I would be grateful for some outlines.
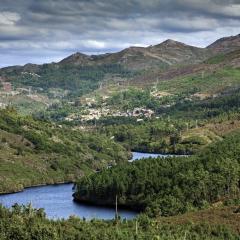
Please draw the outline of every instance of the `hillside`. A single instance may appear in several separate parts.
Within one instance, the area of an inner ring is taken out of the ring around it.
[[[190,211],[202,209],[206,208],[220,201],[220,206],[232,199],[239,200],[240,192],[239,179],[240,181],[240,160],[239,156],[240,148],[240,132],[238,131],[228,135],[222,140],[210,145],[196,155],[191,157],[175,157],[151,159],[151,158],[133,162],[130,164],[121,164],[112,168],[79,180],[76,191],[74,195],[76,201],[91,203],[101,205],[108,205],[113,206],[115,203],[115,196],[118,196],[118,205],[126,207],[141,210],[152,216],[169,216],[181,214]]]
[[[240,34],[238,35],[229,37],[225,37],[218,40],[213,43],[206,48],[213,50],[214,52],[221,53],[223,52],[224,53],[232,51],[237,50],[240,48]]]
[[[117,64],[122,65],[126,68],[132,70],[139,70],[157,67],[159,68],[163,67],[167,67],[175,64],[184,63],[200,62],[202,60],[206,59],[206,56],[208,56],[206,49],[202,49],[171,40],[167,40],[162,43],[154,46],[145,47],[130,47],[121,51],[117,53],[106,54],[95,56],[88,56],[80,53],[76,53],[62,60],[59,64],[72,64],[81,66],[88,65],[102,65]]]
[[[212,50],[207,48],[203,49],[191,46],[171,40],[167,40],[164,42],[155,46],[143,47],[131,47],[116,53],[88,56],[81,53],[76,53],[68,57],[57,63],[39,65],[33,64],[27,64],[24,66],[7,67],[0,70],[0,75],[8,79],[17,85],[31,85],[45,88],[48,87],[49,82],[54,81],[55,87],[61,87],[65,89],[71,89],[71,85],[70,81],[76,78],[74,83],[94,80],[94,82],[105,79],[105,74],[120,74],[125,71],[133,72],[156,68],[165,69],[177,64],[187,64],[201,62],[213,54]],[[61,77],[62,73],[65,76]],[[113,70],[113,65],[115,69]]]
[[[77,53],[57,63],[39,65],[29,64],[22,66],[4,68],[0,70],[0,80],[3,87],[0,92],[1,107],[5,107],[9,102],[22,114],[31,114],[35,117],[44,121],[35,120],[28,117],[21,117],[15,112],[2,111],[0,118],[2,125],[0,125],[2,141],[1,146],[2,171],[7,172],[7,177],[1,178],[3,183],[3,192],[12,185],[12,191],[22,189],[23,185],[27,186],[42,183],[60,182],[72,180],[86,172],[98,169],[118,161],[123,161],[127,159],[127,149],[136,151],[187,154],[197,153],[210,144],[222,139],[225,135],[240,128],[239,120],[240,58],[240,49],[236,50],[240,39],[239,35],[219,40],[205,49],[193,47],[172,40],[168,40],[158,45],[145,48],[137,47],[132,47],[116,53],[93,56]],[[24,175],[9,170],[13,163]],[[32,131],[28,130],[28,126],[33,126]],[[219,51],[222,45],[225,50]],[[9,90],[9,82],[13,89]],[[33,172],[38,177],[33,178]],[[54,120],[54,124],[47,121]]]
[[[237,36],[224,38],[219,40],[205,48],[199,48],[172,40],[167,40],[157,45],[146,47],[131,47],[116,53],[111,53],[89,56],[78,52],[68,57],[57,63],[53,63],[40,65],[32,64],[27,64],[24,66],[14,66],[0,69],[0,79],[1,85],[10,83],[12,86],[13,93],[2,90],[0,96],[0,101],[2,105],[10,103],[20,111],[26,114],[31,113],[40,108],[44,111],[49,106],[56,102],[69,101],[76,101],[76,97],[86,96],[86,94],[95,94],[95,91],[106,93],[120,89],[126,89],[130,86],[140,88],[157,86],[160,90],[162,89],[167,90],[162,85],[169,87],[178,85],[178,82],[186,82],[185,77],[194,78],[200,76],[204,78],[205,74],[210,75],[223,69],[230,67],[235,69],[239,67],[239,48],[240,38],[238,34]],[[34,94],[34,98],[29,99],[29,96],[24,93],[22,89],[31,89]],[[12,96],[11,98],[4,97],[6,94]],[[184,85],[184,91],[188,89]]]
[[[13,110],[0,110],[0,193],[7,192],[12,192],[21,190],[25,187],[41,184],[48,184],[73,181],[87,173],[106,167],[110,164],[112,165],[127,160],[129,156],[125,149],[108,138],[97,134],[91,133],[81,130],[72,130],[66,126],[56,125],[49,122],[43,122],[35,120],[30,117],[21,117]]]

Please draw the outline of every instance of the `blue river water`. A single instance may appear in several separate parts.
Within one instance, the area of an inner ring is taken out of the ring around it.
[[[158,154],[144,153],[136,152],[132,152],[132,156],[133,155],[131,160],[128,161],[131,162],[133,161],[142,159],[151,157],[154,158],[160,157],[164,157],[175,156],[173,155],[168,155]]]
[[[7,207],[10,207],[16,203],[25,205],[31,203],[34,208],[44,208],[46,213],[49,218],[54,219],[62,218],[66,219],[71,215],[78,216],[82,218],[91,219],[95,218],[102,219],[113,219],[115,216],[115,210],[112,208],[93,206],[83,204],[74,202],[72,197],[73,191],[73,184],[61,184],[59,185],[53,185],[37,187],[27,188],[22,192],[10,194],[0,195],[0,204],[1,204]],[[142,159],[142,158],[164,156],[159,154],[149,154],[143,153],[133,152],[133,156],[132,161]],[[119,210],[119,215],[123,218],[130,219],[134,218],[137,214],[136,212],[128,210]]]

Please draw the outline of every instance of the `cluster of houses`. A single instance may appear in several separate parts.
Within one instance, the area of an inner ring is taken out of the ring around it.
[[[79,120],[84,121],[97,120],[103,117],[111,116],[118,117],[122,116],[123,117],[134,117],[139,118],[138,121],[140,121],[142,117],[143,118],[150,118],[154,115],[154,111],[153,111],[150,109],[140,108],[136,108],[131,111],[129,110],[125,112],[118,110],[114,110],[104,107],[100,108],[89,108],[85,113],[79,114],[72,114],[66,117],[65,120],[66,121],[70,121]]]
[[[39,78],[40,76],[41,78],[41,76],[35,73],[27,72],[21,72],[22,75],[28,75]]]
[[[102,95],[98,100],[94,97],[88,97],[80,99],[81,105],[82,106],[84,107],[84,111],[80,113],[74,113],[65,117],[64,121],[86,121],[97,120],[103,117],[111,116],[112,117],[136,117],[138,121],[142,121],[144,117],[145,118],[150,118],[154,115],[154,111],[153,110],[141,107],[135,108],[132,110],[123,111],[116,109],[110,108],[107,103],[106,100],[110,97],[106,95]]]

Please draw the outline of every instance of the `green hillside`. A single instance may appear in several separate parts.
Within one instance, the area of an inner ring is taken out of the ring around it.
[[[119,207],[134,209],[141,212],[134,220],[127,220],[117,217],[112,221],[94,220],[88,221],[71,216],[68,220],[53,220],[47,219],[43,209],[32,209],[31,205],[27,206],[14,205],[10,210],[0,205],[0,240],[19,239],[147,239],[165,240],[170,239],[191,239],[195,240],[208,239],[239,239],[240,167],[240,35],[220,39],[206,48],[198,48],[171,40],[149,47],[130,47],[119,52],[89,56],[78,52],[57,63],[39,65],[31,64],[9,67],[0,69],[0,150],[0,194],[19,191],[35,185],[77,182],[74,197],[76,202],[114,207],[117,199]],[[162,158],[150,158],[129,163],[130,151],[154,153],[190,155]]]
[[[31,117],[24,117],[20,116],[13,110],[0,110],[0,192],[9,192],[21,190],[25,187],[40,184],[47,184],[73,181],[87,173],[97,169],[107,167],[108,164],[115,164],[128,159],[128,154],[125,149],[108,138],[81,130],[72,130],[66,126],[56,125],[49,122],[43,122],[35,120]]]
[[[191,157],[176,157],[152,159],[151,158],[134,162],[130,164],[122,164],[109,170],[86,177],[80,179],[75,196],[76,200],[82,202],[88,202],[101,205],[115,205],[115,196],[118,196],[119,205],[147,212],[151,216],[165,216],[181,214],[194,209],[200,209],[208,207],[212,204],[222,200],[222,204],[230,199],[239,199],[240,195],[239,183],[240,179],[240,133],[238,131],[227,136],[221,141],[216,142],[200,152],[198,155]]]

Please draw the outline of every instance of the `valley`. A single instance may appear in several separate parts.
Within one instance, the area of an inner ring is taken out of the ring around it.
[[[48,232],[49,239],[79,239],[83,236],[90,236],[96,239],[134,239],[189,239],[230,239],[239,239],[240,167],[240,35],[220,39],[204,48],[195,47],[173,40],[167,40],[159,44],[147,47],[129,47],[119,52],[96,55],[88,55],[77,52],[58,62],[40,65],[30,64],[0,68],[0,194],[19,192],[28,187],[64,183],[76,183],[73,196],[68,196],[71,202],[73,198],[76,204],[93,204],[97,210],[101,206],[125,208],[139,211],[138,216],[130,220],[119,217],[115,211],[115,219],[105,221],[98,219],[86,220],[71,216],[67,219],[48,219],[44,210],[16,204],[10,209],[0,205],[0,230],[7,236],[2,240],[13,239],[9,237],[18,224],[23,223],[15,232],[31,238],[43,234],[40,230]],[[147,158],[131,162],[132,152],[171,155],[170,157]],[[32,229],[27,226],[31,223]]]

